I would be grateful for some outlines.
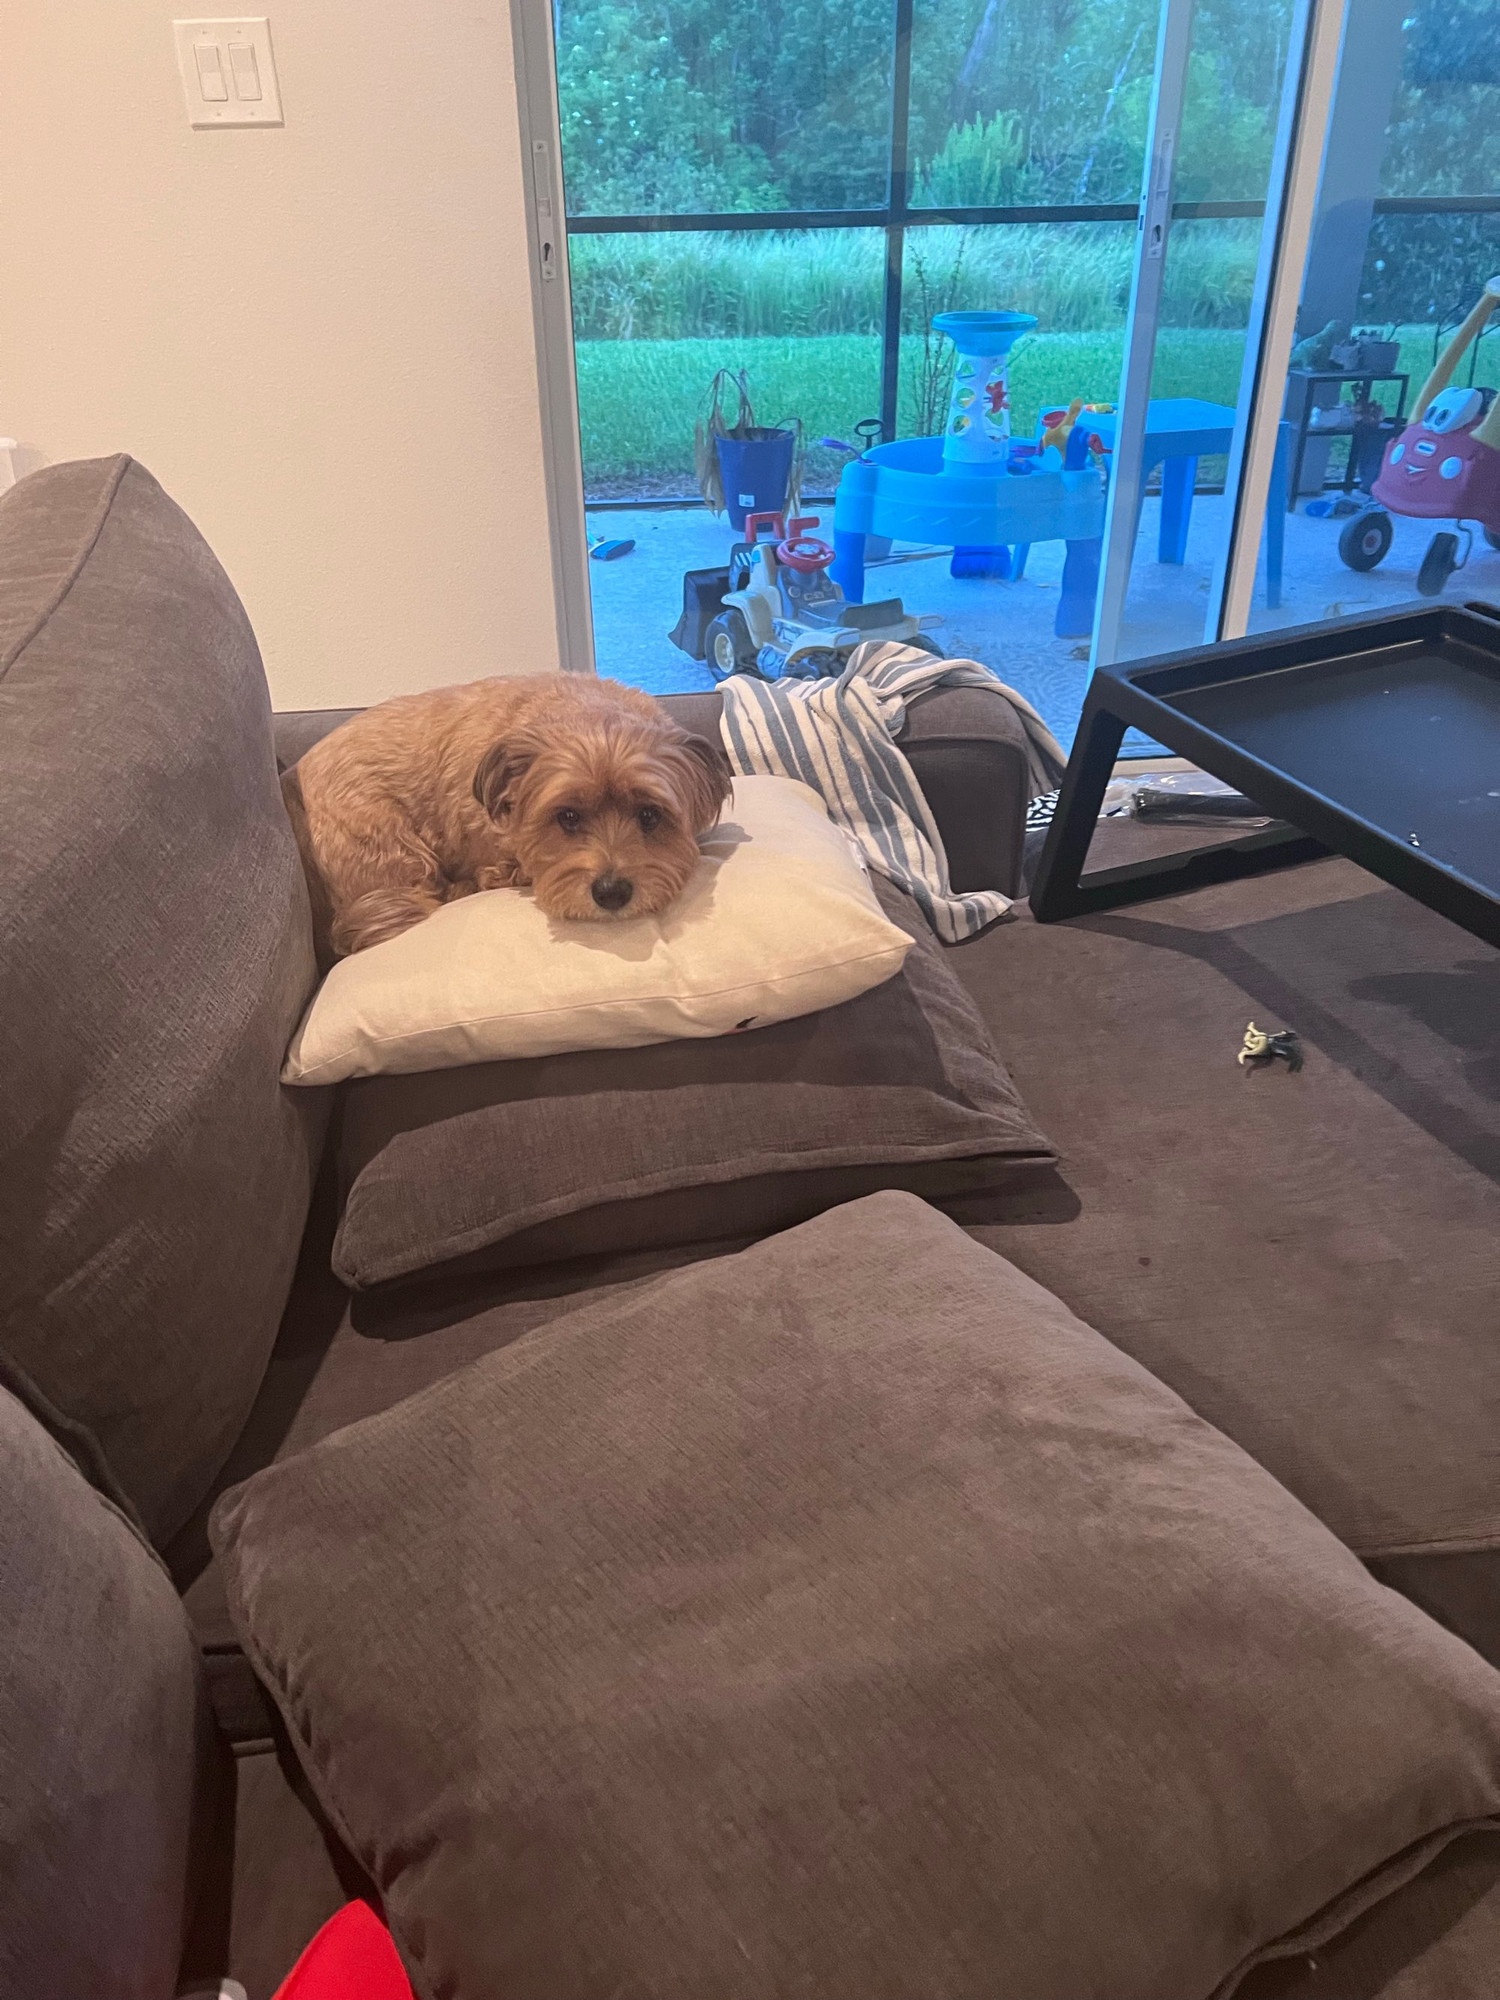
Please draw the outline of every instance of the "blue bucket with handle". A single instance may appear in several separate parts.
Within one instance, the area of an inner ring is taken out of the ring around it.
[[[796,443],[796,433],[790,429],[759,427],[745,438],[719,437],[715,440],[723,489],[730,525],[742,533],[750,513],[784,512]]]

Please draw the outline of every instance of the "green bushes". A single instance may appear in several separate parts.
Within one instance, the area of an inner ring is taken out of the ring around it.
[[[987,121],[982,115],[950,128],[940,152],[917,172],[915,198],[917,205],[928,207],[972,206],[999,207],[1026,199],[1018,185],[1029,154],[1021,119],[1001,112]]]

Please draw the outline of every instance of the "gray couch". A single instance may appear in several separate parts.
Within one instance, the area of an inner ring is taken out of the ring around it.
[[[219,566],[148,475],[126,458],[35,474],[0,506],[0,1150],[6,1195],[0,1268],[0,1409],[10,1536],[0,1547],[0,1618],[76,1636],[67,1660],[10,1655],[30,1705],[0,1696],[0,1758],[17,1764],[55,1730],[49,1800],[0,1799],[0,1836],[50,1814],[48,1844],[0,1893],[0,1972],[37,1974],[39,1940],[7,1933],[23,1909],[107,1938],[91,1992],[167,1993],[179,1941],[183,1978],[229,1972],[265,2000],[321,1919],[369,1884],[309,1790],[227,1620],[205,1522],[224,1488],[599,1297],[705,1255],[703,1245],[665,1245],[567,1264],[445,1274],[388,1295],[348,1293],[329,1268],[341,1191],[324,1135],[338,1103],[278,1086],[279,1057],[315,979],[305,897],[276,777],[338,714],[272,717],[252,633]],[[1385,1581],[1500,1664],[1500,1344],[1500,1121],[1496,955],[1338,860],[1126,913],[1046,930],[1020,914],[946,957],[1061,1158],[1061,1171],[955,1198],[951,1213],[1246,1449]],[[1500,1835],[1476,1832],[1323,1949],[1252,1972],[1245,1994],[1481,2000],[1500,1965]],[[1003,702],[968,690],[915,704],[904,743],[935,809],[958,887],[1018,888],[1026,797],[1019,735]],[[1250,1017],[1296,1025],[1309,1048],[1303,1076],[1244,1076],[1233,1055]],[[115,1605],[104,1658],[93,1644],[100,1603]],[[682,698],[700,727],[717,697]]]

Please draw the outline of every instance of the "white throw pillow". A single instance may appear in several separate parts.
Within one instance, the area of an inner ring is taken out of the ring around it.
[[[455,901],[402,935],[336,963],[316,994],[288,1052],[282,1079],[289,1084],[327,1084],[351,1077],[725,1034],[814,1012],[858,996],[896,974],[912,942],[879,908],[858,850],[808,787],[782,777],[738,777],[720,824],[702,840],[703,858],[682,895],[662,915],[611,922],[564,922],[544,916],[528,891],[501,888]]]

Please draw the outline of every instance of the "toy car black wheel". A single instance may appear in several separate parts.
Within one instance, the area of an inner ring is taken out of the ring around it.
[[[1458,536],[1451,532],[1440,532],[1433,537],[1420,567],[1417,580],[1418,591],[1425,596],[1436,596],[1441,593],[1457,564],[1458,550]]]
[[[1500,550],[1500,530],[1488,527],[1483,528],[1484,538],[1490,548],[1496,550]]]
[[[723,680],[736,671],[754,670],[756,651],[743,613],[732,607],[713,618],[705,630],[704,659],[717,680]]]
[[[818,679],[837,675],[847,662],[847,656],[833,649],[819,648],[801,652],[795,660],[787,664],[782,678]]]
[[[1339,535],[1338,552],[1345,565],[1356,571],[1368,571],[1377,567],[1389,550],[1393,536],[1393,525],[1388,514],[1377,509],[1359,513],[1347,522]]]

